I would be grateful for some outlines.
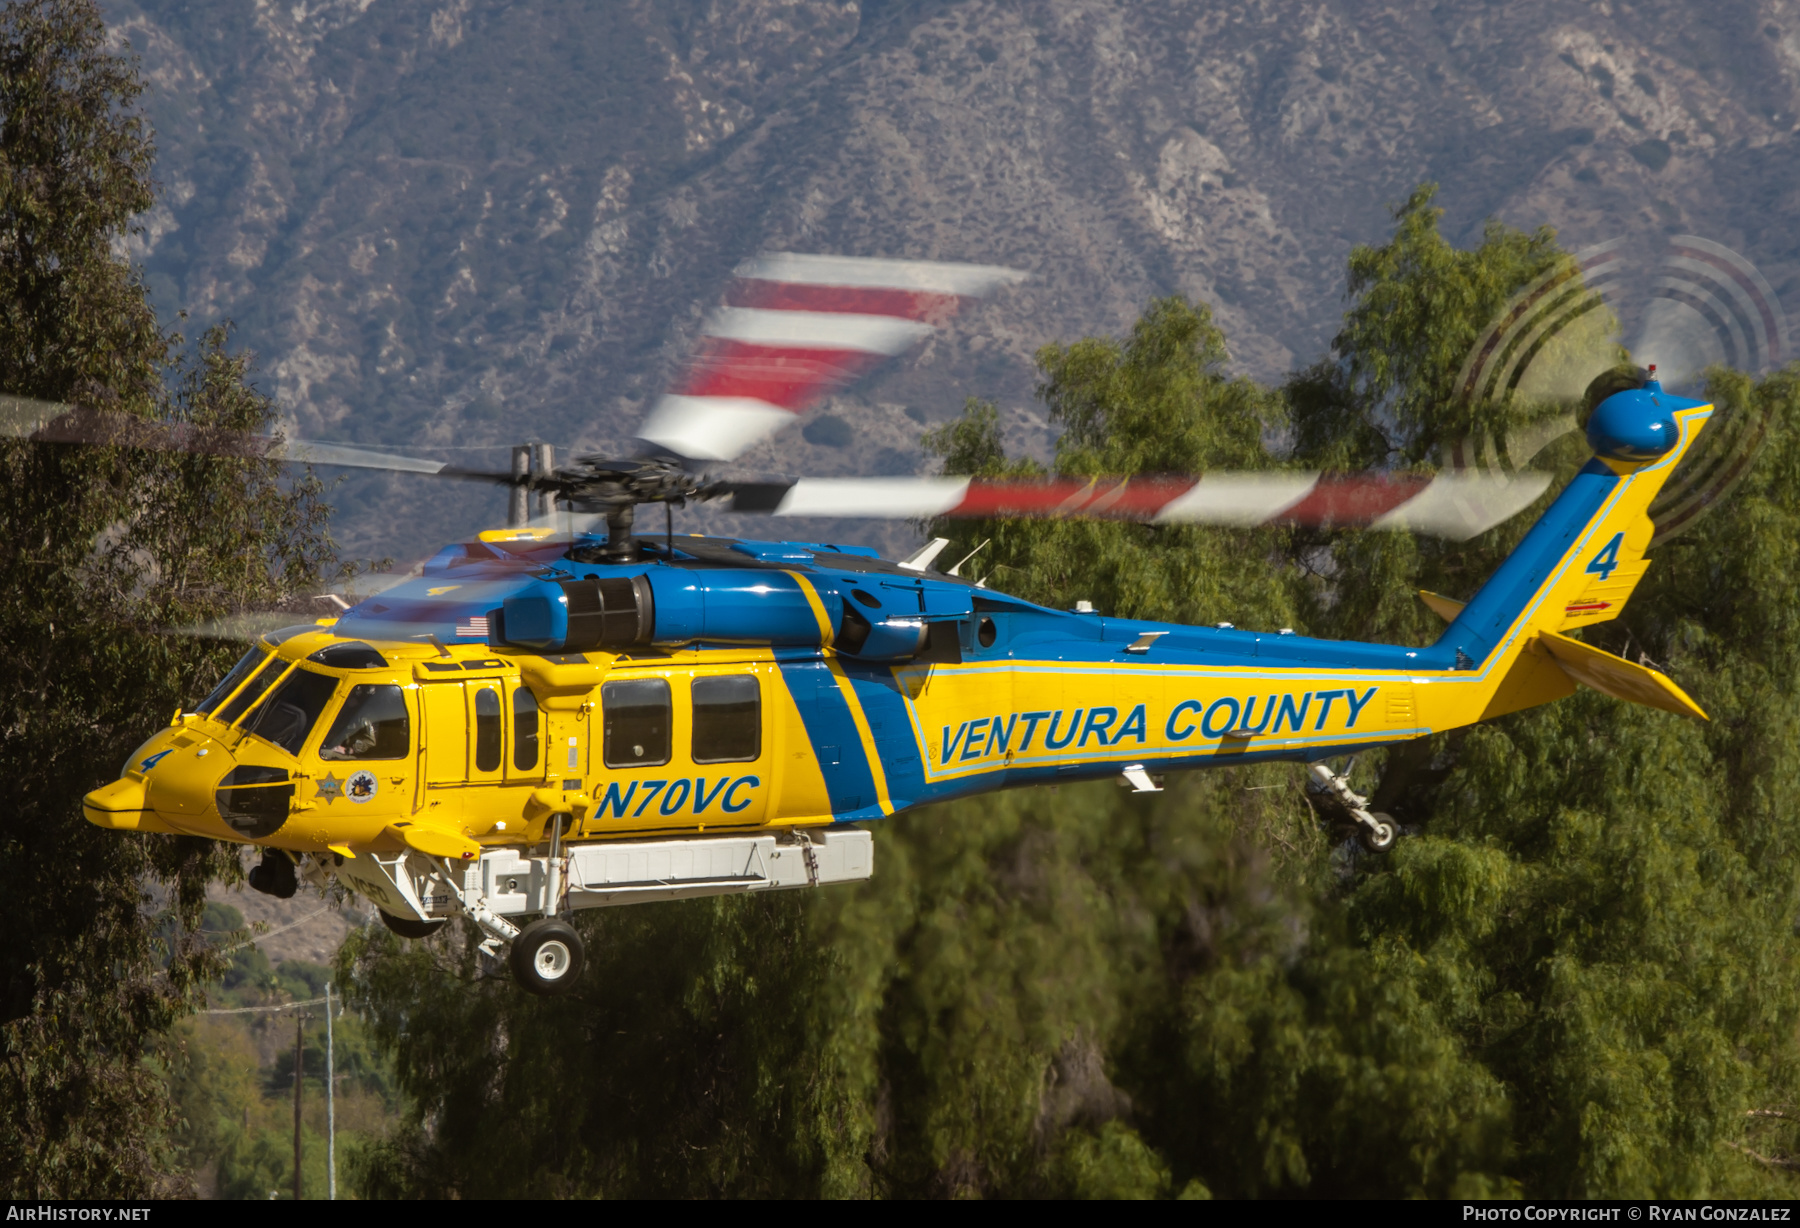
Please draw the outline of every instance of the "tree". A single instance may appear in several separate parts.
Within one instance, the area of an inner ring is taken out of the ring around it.
[[[166,1089],[142,1061],[146,1043],[194,1005],[218,964],[197,934],[206,883],[237,872],[231,852],[204,840],[105,833],[82,821],[80,797],[113,776],[132,748],[222,669],[233,648],[158,633],[247,603],[276,600],[317,579],[331,557],[316,482],[283,483],[276,467],[263,461],[7,441],[0,445],[0,619],[0,766],[11,802],[0,822],[0,889],[13,904],[0,972],[0,1032],[6,1050],[0,1106],[0,1167],[9,1197],[138,1197],[170,1187],[159,1148],[170,1121]],[[248,358],[228,352],[226,330],[212,329],[191,352],[158,325],[137,274],[112,247],[153,200],[151,134],[134,108],[141,89],[132,58],[109,51],[99,11],[89,0],[16,0],[0,10],[0,392],[212,427],[259,430],[272,420],[272,405],[248,383]],[[172,913],[171,940],[159,941],[155,912]]]

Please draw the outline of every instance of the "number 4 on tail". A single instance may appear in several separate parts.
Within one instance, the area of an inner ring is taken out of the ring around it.
[[[1618,555],[1622,544],[1623,532],[1615,534],[1585,568],[1586,573],[1598,575],[1603,583],[1609,579],[1611,574],[1620,566]]]

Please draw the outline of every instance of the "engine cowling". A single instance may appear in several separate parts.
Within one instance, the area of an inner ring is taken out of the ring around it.
[[[500,637],[506,643],[545,652],[621,651],[653,642],[655,623],[655,603],[653,589],[645,575],[533,581],[526,590],[503,600]]]
[[[894,662],[942,655],[955,635],[955,620],[968,615],[969,597],[963,587],[908,580],[835,579],[828,574],[802,580],[787,572],[762,569],[671,569],[633,575],[563,580],[539,579],[504,600],[495,637],[503,642],[543,653],[622,651],[655,643],[738,643],[788,647],[832,645],[847,656],[869,661]]]

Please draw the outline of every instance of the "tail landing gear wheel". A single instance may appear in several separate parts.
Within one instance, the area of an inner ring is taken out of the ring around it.
[[[396,917],[378,909],[379,916],[386,927],[398,936],[407,939],[423,939],[439,931],[448,922],[444,919],[422,920]]]
[[[512,943],[509,960],[514,978],[523,989],[536,995],[553,996],[569,992],[580,977],[585,961],[584,947],[579,936],[569,924],[559,918],[551,917],[539,920],[527,926]]]
[[[1374,821],[1374,826],[1360,825],[1359,834],[1364,847],[1373,853],[1384,853],[1393,847],[1399,833],[1398,826],[1389,814],[1375,813],[1370,816]]]

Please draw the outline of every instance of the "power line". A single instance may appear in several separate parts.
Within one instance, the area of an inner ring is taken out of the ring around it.
[[[328,1001],[329,995],[306,1000],[274,1005],[237,1008],[206,1009],[195,1013],[206,1015],[228,1015],[280,1011],[324,1003]]]
[[[259,934],[254,934],[242,941],[219,949],[218,953],[227,954],[246,946],[252,945],[263,939],[296,927],[331,910],[331,906],[327,905],[308,915]]]

